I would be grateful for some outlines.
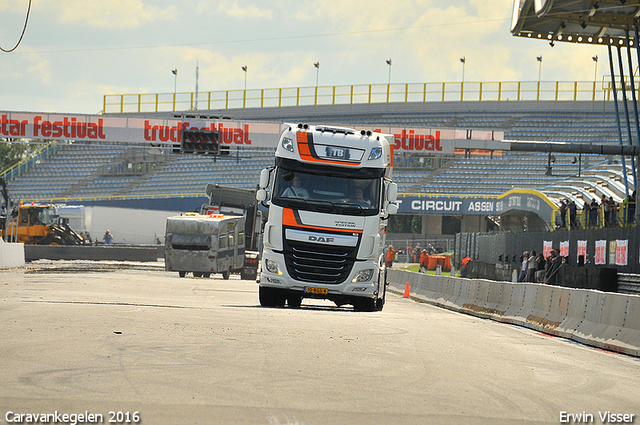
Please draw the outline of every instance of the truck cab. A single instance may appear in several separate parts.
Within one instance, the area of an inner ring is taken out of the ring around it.
[[[328,126],[287,125],[283,127],[276,152],[275,168],[262,171],[257,199],[264,201],[270,191],[268,220],[264,228],[261,273],[258,279],[260,301],[263,306],[280,306],[286,303],[292,307],[299,307],[303,298],[324,298],[334,301],[337,305],[352,304],[356,310],[381,310],[384,304],[386,289],[386,270],[383,254],[388,216],[397,212],[396,200],[397,186],[391,181],[393,157],[392,146],[393,136],[370,131]]]

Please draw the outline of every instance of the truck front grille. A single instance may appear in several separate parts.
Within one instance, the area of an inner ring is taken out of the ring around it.
[[[285,240],[285,260],[287,271],[291,277],[297,280],[311,283],[332,284],[337,284],[341,283],[347,279],[353,267],[355,260],[357,251],[357,247],[346,247],[307,243],[289,240]]]

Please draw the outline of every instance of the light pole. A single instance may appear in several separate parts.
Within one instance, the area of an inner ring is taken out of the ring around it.
[[[595,56],[593,56],[592,59],[594,62],[594,68],[595,66],[594,75],[594,82],[598,81],[597,80],[597,73],[598,59],[599,59],[597,55]]]
[[[313,64],[316,69],[316,87],[318,87],[319,70],[320,64],[321,63],[317,62]]]
[[[539,71],[538,82],[542,81],[541,80],[541,69],[542,65],[543,57],[541,54],[540,56],[536,56],[538,57],[536,58],[539,63]]]
[[[388,83],[390,86],[391,77],[391,73],[392,59],[389,59],[385,61],[387,63],[389,67],[388,79]]]
[[[246,107],[246,96],[247,78],[247,67],[246,65],[241,67],[245,75],[244,82],[243,102],[243,108]]]
[[[241,67],[245,74],[244,83],[244,89],[246,92],[247,80],[247,71],[248,69],[246,65],[244,66]]]
[[[178,70],[176,69],[174,69],[171,71],[174,75],[174,95],[175,97],[177,86],[177,80]]]
[[[467,58],[463,57],[459,59],[462,64],[462,83],[464,83],[465,69],[466,59]]]

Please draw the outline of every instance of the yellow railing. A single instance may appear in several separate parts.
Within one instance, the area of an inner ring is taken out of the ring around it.
[[[581,210],[576,212],[576,216],[572,221],[570,213],[567,209],[565,215],[565,219],[562,221],[559,210],[552,212],[552,222],[559,226],[554,230],[565,230],[580,229],[584,228],[589,229],[593,229],[607,227],[620,227],[635,226],[635,203],[632,208],[628,203],[621,203],[616,209],[611,211],[607,217],[605,214],[604,209],[600,207],[594,211],[589,211]],[[564,222],[564,227],[561,223]]]
[[[468,101],[550,100],[559,101],[570,101],[583,100],[592,101],[613,99],[610,83],[603,81],[510,81],[508,82],[469,82],[386,84],[323,86],[214,91],[196,93],[192,92],[141,94],[114,94],[104,95],[103,104],[104,113],[175,111],[244,108],[350,104],[401,102]]]

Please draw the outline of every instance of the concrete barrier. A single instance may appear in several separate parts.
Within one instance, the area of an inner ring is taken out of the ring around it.
[[[489,290],[487,296],[487,301],[484,303],[483,310],[487,317],[500,322],[502,317],[505,313],[508,306],[509,305],[503,304],[503,293],[508,285],[503,282],[495,282],[489,281]]]
[[[486,280],[473,280],[470,284],[469,297],[466,303],[462,307],[463,310],[468,310],[473,312],[480,317],[487,318],[491,315],[484,309],[489,296],[491,282]]]
[[[449,303],[454,309],[461,309],[464,304],[466,303],[469,298],[469,294],[471,285],[470,284],[471,280],[462,278],[455,278],[454,283],[454,290],[453,295]]]
[[[640,357],[640,296],[628,296],[627,299],[628,302],[626,311],[625,320],[623,327],[617,335],[611,340],[604,341],[605,343],[615,351],[619,351],[629,355]]]
[[[164,258],[164,246],[160,245],[100,245],[96,246],[90,245],[64,245],[60,246],[50,245],[25,245],[25,255],[26,261],[32,261],[40,259],[61,260],[102,260],[125,261],[156,261]]]
[[[528,326],[529,323],[527,318],[532,315],[534,310],[537,292],[537,284],[525,283],[514,283],[514,291],[511,298],[511,302],[504,316],[506,322],[523,326]]]
[[[552,286],[544,285],[536,285],[536,294],[533,308],[532,310],[526,319],[531,328],[542,331],[548,326],[555,329],[560,323],[560,321],[556,322],[550,321],[546,318],[550,311],[552,302],[554,288]]]
[[[543,326],[544,324],[543,332],[558,336],[559,335],[558,328],[567,318],[568,314],[570,294],[571,290],[567,288],[552,287],[552,291],[549,310],[544,319]]]
[[[596,290],[573,289],[541,284],[499,282],[475,279],[452,278],[444,276],[435,276],[398,270],[390,270],[389,275],[390,288],[402,293],[408,281],[412,297],[450,309],[485,318],[523,326],[553,335],[568,338],[592,346],[640,357],[640,296],[601,292]]]
[[[571,338],[581,343],[588,344],[591,340],[593,345],[602,348],[604,348],[602,343],[598,344],[595,338],[594,331],[600,322],[602,310],[602,305],[605,293],[593,291],[588,291],[585,301],[584,314],[584,319],[573,334]]]
[[[20,243],[8,243],[0,238],[0,269],[6,269],[10,268],[23,267],[25,264],[25,255],[24,244]]]

